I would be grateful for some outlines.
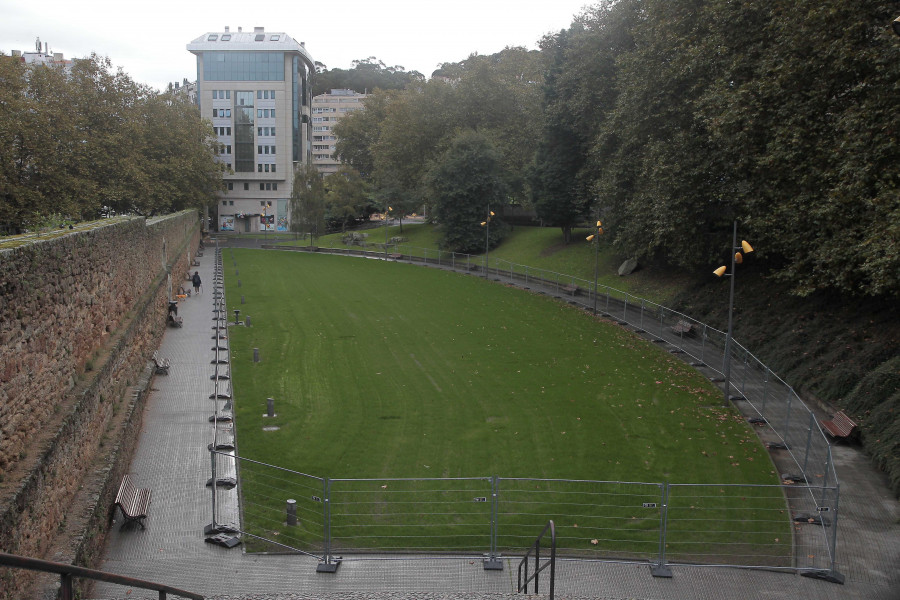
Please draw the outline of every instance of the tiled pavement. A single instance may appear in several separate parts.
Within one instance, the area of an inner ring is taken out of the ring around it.
[[[351,560],[347,557],[336,574],[316,573],[316,559],[301,556],[245,555],[241,548],[227,549],[205,543],[204,527],[212,522],[209,487],[210,461],[207,445],[213,441],[214,430],[209,418],[219,401],[208,398],[214,392],[212,350],[214,251],[209,247],[197,268],[204,282],[204,294],[183,300],[179,309],[185,327],[166,331],[159,353],[172,362],[171,375],[155,377],[137,450],[130,469],[137,485],[152,488],[153,496],[146,530],[112,528],[102,570],[159,582],[215,597],[236,598],[463,599],[512,597],[515,584],[515,564],[505,559],[504,571],[484,571],[478,561],[406,558],[387,560]],[[900,509],[866,459],[855,449],[839,445],[835,450],[835,460],[842,483],[842,514],[847,517],[840,531],[838,557],[847,556],[847,563],[837,566],[848,578],[843,585],[782,573],[734,569],[673,566],[673,579],[654,579],[645,565],[561,561],[557,569],[556,596],[570,598],[698,599],[771,599],[900,600]],[[110,584],[97,584],[95,598],[143,598],[157,595]],[[236,507],[233,502],[218,511],[217,523],[236,523]]]

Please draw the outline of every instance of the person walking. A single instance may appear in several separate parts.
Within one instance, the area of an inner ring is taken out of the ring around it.
[[[196,270],[192,277],[192,282],[194,289],[195,295],[199,293],[201,288],[202,283],[198,272]]]

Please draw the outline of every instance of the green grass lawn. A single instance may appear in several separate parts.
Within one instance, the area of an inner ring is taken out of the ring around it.
[[[689,483],[778,483],[771,462],[752,431],[736,411],[720,407],[720,392],[699,374],[655,345],[556,300],[463,275],[391,262],[315,254],[225,249],[224,264],[235,258],[243,287],[237,288],[234,267],[225,267],[229,314],[238,307],[253,325],[229,329],[239,455],[323,478],[373,478],[372,484],[350,491],[372,499],[386,490],[399,492],[410,483],[385,484],[388,478],[473,478],[494,476],[526,478]],[[484,482],[466,483],[458,490],[406,490],[417,503],[483,496]],[[390,512],[383,498],[355,504],[345,523],[359,525]],[[265,477],[250,470],[243,473],[244,499],[283,512],[283,498],[253,497],[252,483]],[[556,500],[546,495],[530,501],[541,520]],[[635,527],[643,543],[655,544],[655,528],[646,526]],[[267,397],[275,397],[277,418],[263,419]],[[312,479],[297,495],[311,496],[320,484]],[[568,530],[575,538],[596,537],[583,525],[583,532]],[[361,537],[382,540],[389,536],[377,530]],[[259,348],[261,363],[252,363],[252,348]],[[543,484],[527,485],[528,492],[543,491]],[[784,508],[782,498],[768,508]],[[261,528],[287,533],[271,524]],[[708,500],[705,509],[722,504]],[[652,485],[645,497],[655,498]],[[275,424],[278,431],[261,430]]]
[[[592,283],[594,278],[595,250],[584,238],[592,231],[575,229],[571,244],[565,244],[561,230],[555,227],[533,227],[515,226],[498,247],[490,251],[491,268],[506,269],[511,263],[573,276]],[[599,256],[598,285],[611,287],[655,302],[664,303],[683,287],[688,278],[684,273],[650,268],[640,269],[627,277],[618,277],[617,270],[623,259],[608,244],[608,238],[602,238]],[[440,235],[437,227],[430,224],[414,223],[400,226],[387,226],[387,238],[383,227],[363,230],[368,236],[363,247],[344,244],[340,233],[330,234],[319,238],[316,243],[320,247],[332,248],[365,249],[380,251],[386,239],[401,237],[409,240],[390,250],[417,257],[427,256],[433,259],[437,255]],[[281,242],[290,245],[307,245],[308,241]]]

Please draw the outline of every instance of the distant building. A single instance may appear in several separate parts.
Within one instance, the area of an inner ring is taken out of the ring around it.
[[[74,63],[72,59],[65,59],[62,53],[51,53],[49,46],[46,42],[42,43],[38,37],[35,43],[35,51],[31,52],[24,52],[17,50],[11,50],[11,56],[18,59],[23,63],[29,66],[50,66],[60,68],[69,73]]]
[[[303,45],[283,32],[267,32],[261,26],[244,33],[240,27],[234,32],[227,26],[224,32],[207,32],[187,45],[187,50],[197,56],[197,101],[202,117],[211,121],[220,145],[219,159],[232,170],[225,177],[227,189],[221,196],[217,208],[216,229],[243,232],[289,230],[289,206],[295,168],[311,162],[310,95],[310,77],[315,72],[314,61]]]
[[[361,94],[352,90],[344,89],[333,89],[328,93],[315,96],[312,100],[312,149],[313,163],[323,176],[336,172],[341,164],[335,154],[335,148],[337,139],[333,131],[334,125],[344,116],[362,108],[367,94]]]
[[[170,84],[166,91],[168,93],[175,95],[181,95],[186,96],[191,103],[197,104],[197,82],[189,82],[187,78],[184,78],[182,83],[176,82]]]

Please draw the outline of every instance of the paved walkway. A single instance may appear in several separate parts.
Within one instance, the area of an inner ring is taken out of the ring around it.
[[[225,409],[227,401],[210,399],[215,389],[212,347],[227,345],[227,340],[214,340],[214,251],[209,247],[198,269],[204,282],[204,294],[184,300],[178,310],[186,325],[166,332],[159,352],[173,363],[170,376],[156,376],[144,416],[144,426],[130,470],[137,485],[154,489],[146,530],[112,528],[102,570],[160,582],[213,597],[306,599],[311,598],[391,599],[404,598],[442,599],[507,598],[514,594],[516,566],[506,559],[503,571],[485,571],[477,561],[437,559],[345,560],[336,574],[316,573],[316,560],[309,557],[245,555],[240,547],[229,549],[205,543],[204,527],[212,522],[211,495],[206,483],[210,476],[209,444],[214,440],[215,426],[208,420],[216,408]],[[557,597],[612,599],[743,599],[900,600],[900,506],[888,491],[883,478],[855,448],[836,445],[833,458],[842,483],[837,570],[847,577],[844,585],[783,573],[734,569],[672,566],[673,579],[654,579],[645,565],[580,562],[563,562],[557,566]],[[97,584],[95,598],[142,598],[156,595],[107,584]],[[237,522],[236,503],[226,502],[217,509],[218,524]]]

